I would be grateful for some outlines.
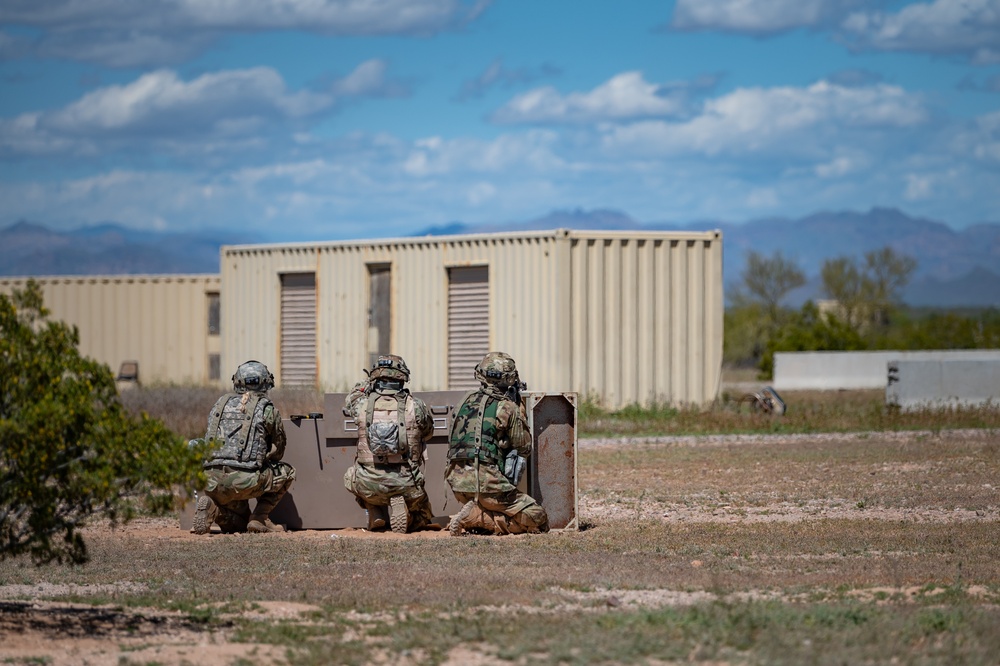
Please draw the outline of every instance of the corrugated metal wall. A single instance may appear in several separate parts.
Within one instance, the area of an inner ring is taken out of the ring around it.
[[[219,335],[209,335],[209,294],[220,292],[220,277],[215,275],[118,275],[112,276],[62,277],[34,277],[43,289],[45,306],[51,311],[51,317],[77,326],[80,334],[80,351],[85,355],[107,364],[116,375],[122,361],[135,360],[139,361],[139,376],[142,383],[204,384],[208,382],[209,354],[219,354]],[[28,278],[2,278],[0,282],[0,292],[9,293],[14,289],[23,289]]]
[[[559,230],[522,234],[501,234],[298,245],[224,247],[222,261],[223,314],[223,376],[249,357],[266,362],[281,383],[278,363],[280,274],[315,270],[317,290],[317,349],[320,383],[325,390],[345,390],[361,379],[368,360],[368,265],[389,265],[392,272],[392,350],[408,361],[412,390],[442,390],[448,387],[448,270],[455,267],[488,266],[490,303],[490,348],[513,354],[530,389],[550,392],[573,391],[598,398],[613,408],[635,402],[704,403],[714,398],[718,388],[722,350],[722,242],[719,233],[602,233]]]

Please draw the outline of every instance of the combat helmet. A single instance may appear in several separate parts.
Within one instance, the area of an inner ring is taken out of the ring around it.
[[[373,364],[369,374],[370,380],[381,379],[386,379],[400,381],[405,383],[409,381],[410,372],[404,360],[399,355],[380,355]]]
[[[263,363],[252,359],[240,365],[232,377],[234,391],[238,393],[253,392],[266,392],[274,387],[274,376]]]
[[[519,383],[519,378],[514,359],[509,354],[502,352],[488,352],[475,369],[475,376],[481,383],[494,385],[504,389]]]

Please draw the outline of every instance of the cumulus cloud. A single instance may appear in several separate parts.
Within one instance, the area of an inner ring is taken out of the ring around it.
[[[859,11],[851,14],[843,23],[843,30],[851,47],[858,50],[903,51],[947,55],[959,55],[981,64],[1000,62],[1000,0],[936,0],[927,3],[922,2],[905,6],[895,13]]]
[[[694,93],[714,85],[714,81],[700,80],[693,84],[664,85],[647,82],[640,71],[632,71],[619,74],[588,92],[576,92],[564,95],[551,86],[538,88],[517,96],[492,114],[491,121],[500,124],[589,124],[605,122],[617,122],[656,117],[679,117],[688,113],[690,100]]]
[[[549,169],[561,169],[565,166],[562,159],[556,156],[554,148],[559,136],[551,131],[534,130],[523,134],[502,135],[491,141],[472,139],[444,139],[440,137],[427,137],[416,142],[403,163],[403,170],[409,175],[422,177],[465,172],[488,173],[499,173],[514,169],[529,169],[535,171],[543,171]]]
[[[20,43],[20,50],[31,48],[40,56],[81,60],[119,67],[147,66],[177,63],[193,56],[226,33],[280,30],[298,30],[328,35],[429,35],[457,27],[474,19],[490,4],[490,0],[144,0],[140,2],[121,2],[117,0],[6,0],[0,7],[0,23],[42,30],[42,36],[33,43]]]
[[[456,98],[460,101],[482,97],[490,90],[497,87],[510,88],[516,85],[531,83],[540,79],[558,76],[561,72],[559,68],[546,63],[537,68],[508,68],[504,66],[502,58],[496,58],[479,76],[463,82],[460,90]]]
[[[23,114],[11,119],[0,119],[0,151],[16,155],[38,155],[62,152],[80,154],[120,148],[142,153],[153,143],[176,152],[187,146],[203,154],[220,147],[227,142],[248,142],[258,144],[266,137],[285,132],[296,125],[331,109],[336,101],[332,94],[288,90],[282,77],[272,68],[257,68],[214,72],[186,81],[170,70],[159,70],[145,74],[128,84],[107,86],[91,92],[61,109]]]
[[[683,31],[705,31],[712,30],[766,36],[798,28],[819,28],[836,24],[851,11],[860,6],[874,3],[863,0],[677,0],[670,25],[672,29]]]
[[[683,122],[647,121],[611,128],[605,137],[605,145],[612,149],[648,154],[757,155],[826,152],[841,133],[871,129],[896,130],[912,128],[928,121],[928,114],[920,99],[895,86],[883,84],[859,88],[841,86],[822,81],[807,87],[741,88],[706,102],[700,114]]]

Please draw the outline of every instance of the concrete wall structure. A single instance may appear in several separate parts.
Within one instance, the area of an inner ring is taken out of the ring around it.
[[[896,360],[889,363],[889,382],[886,388],[886,403],[899,406],[902,410],[952,406],[972,407],[990,404],[994,406],[1000,405],[1000,358],[993,360]]]
[[[45,306],[50,310],[52,319],[64,321],[79,328],[81,354],[106,363],[116,375],[123,361],[138,361],[140,383],[204,384],[211,382],[210,370],[214,360],[216,370],[220,351],[220,331],[209,332],[210,308],[218,306],[220,279],[218,275],[116,275],[112,276],[70,276],[33,278],[42,288]],[[10,294],[13,289],[23,289],[29,278],[0,278],[0,293]]]
[[[312,273],[315,277],[315,383],[325,390],[346,390],[362,377],[373,350],[370,279],[374,269],[390,271],[390,350],[404,357],[412,370],[412,390],[449,390],[449,269],[467,267],[488,268],[488,346],[512,354],[529,389],[547,392],[570,391],[597,398],[611,408],[633,403],[704,404],[717,396],[721,373],[723,318],[722,238],[720,232],[597,232],[558,230],[542,232],[277,245],[223,246],[221,279],[224,296],[222,353],[223,375],[249,357],[266,362],[282,385],[282,275]]]
[[[1000,361],[1000,350],[963,350],[901,351],[884,350],[870,351],[776,352],[775,357],[773,386],[779,391],[792,390],[885,389],[887,384],[887,366],[890,361]]]

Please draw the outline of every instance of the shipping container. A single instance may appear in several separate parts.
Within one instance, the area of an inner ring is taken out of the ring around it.
[[[50,310],[50,318],[76,326],[79,331],[81,353],[108,365],[116,376],[124,363],[137,362],[139,383],[147,384],[206,384],[218,382],[222,374],[220,369],[221,311],[220,277],[216,275],[110,275],[106,276],[50,276],[33,278],[42,288],[45,307]],[[0,293],[10,294],[14,289],[23,289],[29,278],[0,278]]]
[[[487,350],[510,352],[531,391],[573,392],[614,409],[630,404],[705,405],[717,396],[721,377],[723,314],[722,240],[720,232],[608,232],[559,230],[553,231],[294,244],[226,246],[221,249],[222,333],[221,357],[224,376],[249,358],[267,363],[281,386],[304,385],[331,391],[349,390],[379,353],[401,354],[411,369],[411,390],[427,391],[462,389],[474,386],[473,367]]]

